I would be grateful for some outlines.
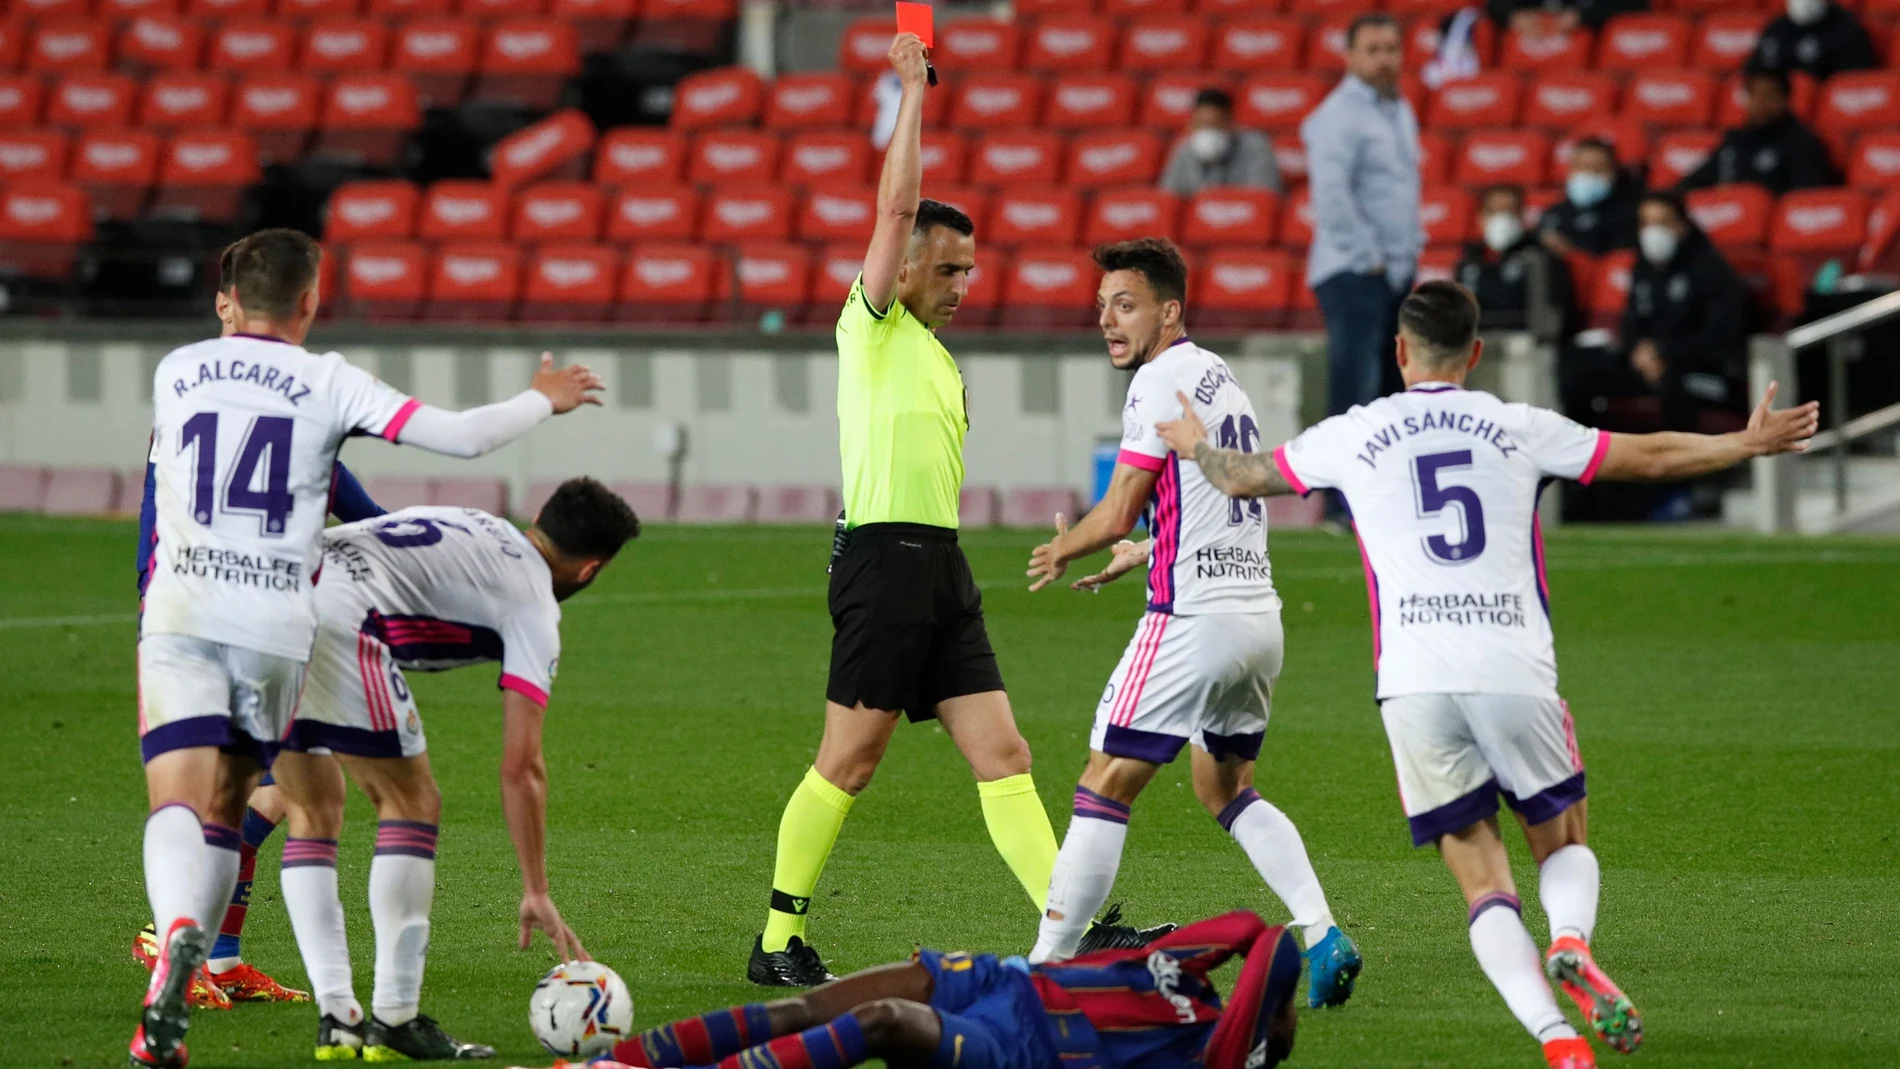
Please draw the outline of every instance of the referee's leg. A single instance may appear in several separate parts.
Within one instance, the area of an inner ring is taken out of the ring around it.
[[[1030,749],[1017,728],[1007,695],[1002,689],[944,699],[937,706],[938,718],[971,767],[977,783],[986,825],[999,853],[1041,913],[1044,908],[1059,847],[1032,778]]]

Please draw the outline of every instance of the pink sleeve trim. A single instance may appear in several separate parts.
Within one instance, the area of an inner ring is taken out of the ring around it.
[[[1576,481],[1583,485],[1588,485],[1592,482],[1605,458],[1610,447],[1612,435],[1610,431],[1598,431],[1598,439],[1592,455],[1587,465]]]
[[[1165,466],[1165,459],[1140,453],[1123,447],[1117,454],[1117,463],[1126,465],[1150,472],[1160,472]]]
[[[545,709],[548,704],[548,694],[537,686],[520,677],[504,672],[501,676],[498,685],[500,689],[510,690],[525,696],[539,707]]]
[[[420,408],[422,403],[418,400],[412,398],[405,401],[388,423],[380,436],[393,443],[397,442],[399,433],[416,411]]]
[[[1277,469],[1285,480],[1295,491],[1303,496],[1310,492],[1307,486],[1295,473],[1287,459],[1285,446],[1281,445],[1274,450],[1272,456]]]

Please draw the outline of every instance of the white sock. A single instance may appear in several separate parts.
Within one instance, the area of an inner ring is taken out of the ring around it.
[[[1298,830],[1285,813],[1259,796],[1253,788],[1246,788],[1218,817],[1220,823],[1238,842],[1271,890],[1282,900],[1292,915],[1292,924],[1301,927],[1305,944],[1309,949],[1336,925]]]
[[[436,825],[416,821],[386,820],[379,823],[377,849],[370,868],[369,903],[375,928],[376,960],[372,1010],[377,1019],[389,1025],[401,1025],[417,1016],[430,929],[430,918],[435,882]]]
[[[1539,890],[1541,903],[1548,917],[1552,941],[1564,935],[1576,936],[1586,943],[1591,941],[1597,917],[1600,882],[1600,866],[1597,858],[1588,846],[1573,843],[1551,854],[1540,868]]]
[[[1522,921],[1517,897],[1496,891],[1480,898],[1471,908],[1469,939],[1481,968],[1500,993],[1514,1017],[1541,1043],[1577,1035],[1558,1007],[1544,974],[1538,949]]]
[[[187,916],[202,926],[206,923],[198,912],[201,907],[205,846],[203,827],[196,813],[187,805],[175,803],[160,808],[149,815],[144,831],[143,862],[148,899],[161,945],[176,919]]]
[[[203,843],[200,895],[198,901],[198,915],[207,932],[215,937],[222,923],[234,891],[240,866],[240,840],[238,830],[216,822],[205,822],[202,826]]]
[[[1039,963],[1073,957],[1086,930],[1107,899],[1117,875],[1127,833],[1128,807],[1079,786],[1075,793],[1074,814],[1057,855],[1044,914],[1030,961]]]
[[[352,1025],[364,1018],[354,993],[343,909],[339,899],[335,840],[286,838],[281,873],[282,894],[320,1013]]]

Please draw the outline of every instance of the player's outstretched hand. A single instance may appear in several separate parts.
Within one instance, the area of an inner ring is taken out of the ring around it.
[[[927,53],[921,38],[912,33],[899,33],[895,38],[888,54],[889,61],[905,86],[927,86]]]
[[[1032,580],[1029,590],[1035,592],[1060,579],[1066,570],[1066,562],[1059,560],[1054,551],[1052,541],[1036,547],[1032,553],[1029,568],[1025,575]],[[1066,535],[1068,528],[1067,517],[1059,512],[1055,517],[1057,540]]]
[[[1183,414],[1179,420],[1160,421],[1156,425],[1157,432],[1176,454],[1184,458],[1193,458],[1198,445],[1207,438],[1206,428],[1193,409],[1189,398],[1184,392],[1177,392],[1177,397],[1182,404]]]
[[[541,356],[539,366],[531,382],[531,387],[549,397],[555,414],[564,414],[584,404],[602,405],[599,393],[604,387],[602,380],[585,365],[572,365],[556,369],[552,353],[544,352]]]
[[[1072,585],[1072,589],[1089,592],[1099,592],[1100,588],[1148,562],[1152,546],[1152,538],[1138,543],[1124,539],[1112,546],[1110,561],[1100,572],[1077,580]]]
[[[558,909],[546,893],[524,894],[519,913],[520,923],[519,948],[524,949],[530,948],[535,930],[545,932],[553,943],[561,961],[592,960],[573,931],[565,922]]]
[[[1774,410],[1770,407],[1778,392],[1778,383],[1771,380],[1760,403],[1754,411],[1745,432],[1758,455],[1765,456],[1788,452],[1803,452],[1818,429],[1819,402],[1811,402],[1786,409]]]

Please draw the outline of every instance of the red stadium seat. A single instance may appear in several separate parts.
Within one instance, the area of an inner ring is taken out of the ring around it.
[[[843,127],[850,124],[853,105],[851,81],[842,75],[826,73],[783,74],[769,88],[763,119],[764,126],[790,130]]]
[[[1312,26],[1307,37],[1303,69],[1310,72],[1336,73],[1345,70],[1346,36],[1352,20],[1357,17],[1357,12],[1347,15],[1333,14]]]
[[[84,18],[89,14],[87,0],[17,0],[11,7],[9,14],[16,19],[41,25],[47,21]]]
[[[110,514],[120,494],[120,474],[110,469],[87,468],[83,469],[54,469],[48,480],[42,511],[49,515],[72,516],[92,516]]]
[[[1644,70],[1634,74],[1626,88],[1621,117],[1658,126],[1699,127],[1708,125],[1715,101],[1716,86],[1712,78],[1703,72],[1690,70]]]
[[[1208,48],[1207,26],[1200,18],[1178,17],[1144,18],[1128,23],[1122,32],[1118,54],[1117,68],[1124,71],[1149,72],[1196,70],[1203,67]]]
[[[1554,129],[1568,129],[1592,119],[1614,114],[1619,90],[1618,82],[1608,76],[1588,73],[1561,73],[1551,72],[1534,77],[1527,91],[1523,121],[1528,125]]]
[[[1054,82],[1046,97],[1042,123],[1045,127],[1068,130],[1121,128],[1130,125],[1133,118],[1136,90],[1133,80],[1121,74],[1083,74],[1060,77]]]
[[[752,130],[720,130],[701,133],[694,139],[687,166],[687,181],[706,184],[759,183],[772,181],[777,172],[781,144],[778,138],[767,132]]]
[[[596,131],[586,114],[573,107],[556,112],[503,138],[493,149],[489,171],[495,183],[511,187],[546,178],[582,178],[585,174],[587,160],[595,145]]]
[[[1242,88],[1236,98],[1236,120],[1239,125],[1276,132],[1296,131],[1306,115],[1319,105],[1331,88],[1317,76],[1292,74],[1259,76],[1249,80]]]
[[[300,62],[304,70],[316,72],[346,72],[372,71],[382,69],[389,54],[389,36],[387,24],[376,20],[352,19],[331,19],[312,24],[304,36]]]
[[[634,23],[639,6],[639,0],[551,0],[548,6],[548,15],[564,20],[574,27],[580,49],[585,54],[614,51],[626,37],[628,28]]]
[[[0,129],[29,127],[38,123],[41,114],[43,97],[43,83],[38,77],[0,75]]]
[[[1043,19],[1028,28],[1023,64],[1026,69],[1056,73],[1110,69],[1115,35],[1115,25],[1105,19],[1065,15]]]
[[[363,0],[277,0],[277,14],[302,24],[321,19],[352,18],[362,13]]]
[[[1203,88],[1218,87],[1237,93],[1236,85],[1221,75],[1163,74],[1150,79],[1141,95],[1137,121],[1140,126],[1178,129],[1186,124],[1196,96]]]
[[[456,14],[462,17],[485,22],[493,22],[498,20],[537,17],[545,13],[546,0],[456,0]]]
[[[531,256],[527,267],[520,311],[523,319],[551,321],[599,321],[607,318],[613,306],[619,283],[620,252],[610,247],[583,243],[544,245]]]
[[[1038,132],[988,134],[974,149],[969,168],[969,181],[975,184],[1019,188],[1053,185],[1057,180],[1062,160],[1063,144],[1056,135]]]
[[[141,16],[175,17],[180,15],[182,6],[180,0],[99,0],[92,13],[94,17],[111,21],[116,25],[123,25]],[[78,13],[83,14],[83,5]]]
[[[1580,140],[1592,138],[1604,141],[1612,147],[1621,166],[1627,168],[1635,166],[1649,157],[1649,141],[1646,126],[1641,122],[1623,119],[1605,119],[1586,123],[1575,127],[1552,145],[1550,172],[1557,181],[1566,173],[1574,146]]]
[[[569,77],[580,72],[581,56],[574,27],[558,19],[520,19],[505,21],[491,27],[484,36],[478,73],[472,92],[472,99],[516,105],[538,111],[553,107]]]
[[[1685,199],[1690,216],[1717,246],[1727,249],[1742,247],[1760,248],[1765,245],[1775,197],[1764,188],[1751,184],[1734,184],[1690,191]]]
[[[1405,70],[1421,69],[1435,57],[1443,41],[1443,29],[1447,15],[1432,15],[1415,20],[1406,36]],[[1481,67],[1490,67],[1493,63],[1497,47],[1497,31],[1490,19],[1480,19],[1473,27],[1470,43]],[[1462,0],[1453,0],[1450,6],[1452,14],[1462,5]]]
[[[1108,132],[1077,135],[1070,145],[1065,170],[1065,181],[1073,187],[1091,189],[1121,185],[1154,183],[1164,161],[1165,146],[1157,136],[1143,132],[1121,133]]]
[[[1686,61],[1691,35],[1691,23],[1681,16],[1666,14],[1630,14],[1617,16],[1609,20],[1600,32],[1596,50],[1596,67],[1601,70],[1628,71],[1678,67]]]
[[[1627,304],[1636,253],[1632,250],[1620,250],[1602,257],[1597,263],[1593,281],[1587,293],[1586,304],[1592,326],[1614,328],[1620,321]]]
[[[1478,131],[1465,139],[1453,170],[1455,181],[1476,185],[1506,182],[1526,186],[1542,184],[1550,154],[1550,140],[1541,133],[1518,131]]]
[[[1454,186],[1438,186],[1424,189],[1421,194],[1420,217],[1428,244],[1456,244],[1475,238],[1475,225],[1472,198],[1465,190]]]
[[[1892,273],[1900,270],[1900,189],[1896,189],[1876,201],[1868,216],[1868,237],[1857,259],[1857,266],[1860,271]]]
[[[1421,181],[1425,184],[1445,183],[1451,180],[1451,168],[1455,156],[1453,135],[1429,130],[1419,134]]]
[[[842,306],[862,269],[865,251],[862,243],[833,243],[822,248],[814,259],[810,284],[811,302],[816,309],[836,308]]]
[[[680,180],[686,155],[686,142],[680,134],[651,128],[620,127],[609,130],[601,137],[594,161],[593,180],[605,184],[643,187],[666,186]]]
[[[345,183],[332,194],[327,207],[323,239],[330,243],[353,243],[375,240],[405,240],[414,237],[422,192],[414,183],[402,180],[370,180]]]
[[[46,123],[82,130],[124,126],[129,123],[137,93],[137,83],[128,76],[108,73],[75,73],[65,77],[54,87],[47,101]]]
[[[1701,69],[1720,71],[1739,69],[1753,53],[1764,25],[1764,17],[1756,13],[1737,12],[1709,15],[1703,19],[1695,35],[1690,64]]]
[[[971,18],[952,21],[936,29],[932,60],[945,71],[998,71],[1015,69],[1021,49],[1020,35],[1016,24],[985,18]]]
[[[319,82],[313,76],[294,74],[249,77],[237,87],[233,98],[230,121],[232,125],[251,134],[260,155],[260,161],[267,164],[290,162],[302,156],[317,123],[321,90]]]
[[[1008,327],[1081,328],[1092,324],[1096,317],[1095,302],[1099,273],[1086,253],[1063,248],[1021,250],[1015,258],[1002,285],[1000,322]]]
[[[452,15],[452,0],[367,0],[363,15],[394,20],[429,19],[447,18]]]
[[[341,303],[347,314],[369,318],[392,319],[411,319],[421,307],[427,280],[427,255],[422,246],[413,242],[394,241],[365,243],[349,248],[345,262],[341,287]]]
[[[890,17],[874,16],[859,19],[850,24],[841,36],[838,67],[848,73],[877,75],[889,69],[888,54],[895,35],[895,23]]]
[[[211,70],[250,73],[284,72],[293,69],[297,52],[297,37],[295,29],[287,23],[248,20],[225,24],[212,34],[207,50],[206,67]]]
[[[1001,507],[998,495],[994,489],[985,487],[972,487],[966,485],[960,490],[959,513],[959,524],[964,529],[974,529],[995,526],[1000,518]]]
[[[797,186],[852,186],[874,179],[868,172],[871,148],[864,134],[856,131],[806,131],[794,136],[786,145],[781,155],[779,180]]]
[[[14,132],[0,131],[0,179],[8,182],[22,180],[59,181],[66,175],[72,140],[66,133],[48,130],[25,130]]]
[[[927,186],[933,186],[939,183],[962,184],[968,168],[969,144],[964,134],[951,131],[935,131],[927,129],[922,134],[920,146],[922,173]],[[883,155],[874,155],[867,163],[868,170],[866,180],[874,182],[881,171]]]
[[[1672,133],[1659,139],[1650,158],[1649,185],[1653,188],[1664,189],[1672,187],[1701,165],[1720,143],[1721,135],[1711,131]]]
[[[841,499],[838,491],[829,487],[805,486],[766,487],[759,491],[757,522],[773,524],[816,524],[829,523],[835,520],[841,507]]]
[[[758,75],[743,67],[724,67],[688,75],[676,85],[671,123],[674,129],[693,130],[715,127],[750,124],[757,119],[763,102],[764,88]]]
[[[1729,76],[1718,93],[1715,126],[1724,129],[1744,124],[1746,120],[1745,101],[1745,80],[1740,73]],[[1815,79],[1803,72],[1794,72],[1791,78],[1792,94],[1790,100],[1791,111],[1805,122],[1812,123],[1818,105],[1819,85]]]
[[[1241,73],[1276,73],[1296,69],[1301,57],[1304,41],[1304,29],[1298,21],[1284,18],[1260,17],[1232,21],[1219,26],[1214,33],[1212,53],[1208,66],[1214,70]]]
[[[1276,239],[1280,199],[1267,190],[1224,187],[1201,189],[1186,205],[1181,229],[1183,243],[1198,247],[1223,245],[1260,247],[1271,246]]]
[[[150,191],[156,179],[159,154],[159,137],[155,133],[139,130],[96,131],[81,138],[73,152],[70,179],[88,192],[97,217],[118,221],[134,220],[142,214]]]
[[[1002,508],[1002,524],[1007,527],[1047,528],[1055,515],[1079,515],[1084,504],[1074,489],[1050,487],[1019,487],[1006,491]]]
[[[1871,131],[1860,136],[1849,161],[1847,176],[1850,185],[1874,192],[1896,189],[1900,189],[1900,132],[1888,131]]]
[[[108,65],[111,49],[111,34],[108,24],[83,21],[60,20],[41,23],[33,34],[25,55],[24,66],[29,72],[56,73],[105,70]]]
[[[81,245],[93,238],[93,214],[88,195],[77,186],[49,181],[22,180],[8,183],[0,193],[0,271],[32,278],[64,280],[71,276]]]
[[[1282,326],[1290,296],[1294,269],[1287,252],[1249,248],[1224,248],[1214,250],[1205,256],[1194,276],[1195,323],[1218,329],[1274,329]]]
[[[1271,142],[1271,149],[1285,188],[1289,189],[1304,186],[1308,179],[1308,169],[1304,145],[1296,137],[1284,136]]]
[[[1523,95],[1523,84],[1518,75],[1508,72],[1491,72],[1447,83],[1436,92],[1426,113],[1426,125],[1435,128],[1453,128],[1464,129],[1513,125],[1518,119],[1520,101]]]
[[[1049,15],[1088,13],[1093,14],[1098,6],[1097,0],[1018,0],[1012,5],[1018,19],[1037,18]]]
[[[371,166],[391,166],[398,159],[411,132],[421,124],[421,106],[414,83],[404,75],[366,74],[343,74],[332,80],[324,102],[319,134],[313,153],[355,161]]]
[[[171,140],[160,166],[159,187],[151,208],[154,214],[209,223],[229,224],[238,218],[247,188],[262,178],[256,148],[250,137],[237,132],[208,131],[178,134]]]
[[[222,124],[226,116],[229,85],[224,78],[213,75],[180,73],[157,76],[145,82],[137,110],[137,122],[142,126],[161,130]]]
[[[606,231],[608,239],[616,242],[639,241],[690,241],[699,231],[700,195],[689,188],[654,187],[642,182],[622,188],[608,209]]]
[[[1900,72],[1879,72],[1864,71],[1836,74],[1822,87],[1814,125],[1824,137],[1841,138],[1845,135],[1865,130],[1900,127]]]
[[[814,189],[806,196],[796,216],[795,231],[800,239],[808,241],[869,241],[876,221],[877,196],[874,188],[845,186]]]
[[[684,524],[733,524],[754,522],[756,512],[757,491],[750,486],[695,486],[682,489],[675,521]]]
[[[1191,6],[1189,0],[1099,0],[1098,8],[1099,14],[1118,19],[1148,19],[1160,16],[1177,16],[1187,13]]]
[[[265,18],[270,14],[270,0],[186,0],[184,13],[188,16],[216,23],[229,21]]]
[[[1777,253],[1832,253],[1858,248],[1866,232],[1869,205],[1865,196],[1857,191],[1842,189],[1813,189],[1792,192],[1779,199],[1769,237],[1770,248]]]
[[[1595,40],[1590,31],[1580,29],[1567,32],[1543,34],[1512,31],[1506,33],[1499,62],[1504,69],[1525,70],[1572,71],[1587,69]]]
[[[595,241],[600,235],[604,196],[600,187],[585,181],[557,180],[526,186],[515,196],[508,235],[516,241],[585,243]]]
[[[785,241],[791,237],[792,197],[789,192],[766,185],[742,188],[721,188],[708,195],[700,238],[711,243],[729,243],[752,240]]]
[[[431,263],[424,311],[427,318],[438,320],[499,320],[511,317],[520,291],[521,277],[521,250],[513,244],[489,242],[450,242],[438,249]]]
[[[505,237],[508,207],[508,191],[494,183],[463,179],[448,179],[434,182],[424,194],[417,224],[417,236],[426,240],[499,241]]]
[[[1007,73],[979,73],[958,79],[950,112],[950,123],[956,127],[977,130],[1008,129],[1032,126],[1039,112],[1043,81],[1030,75]]]
[[[1142,237],[1162,237],[1172,239],[1177,235],[1181,206],[1179,199],[1166,191],[1134,188],[1100,192],[1094,196],[1084,224],[1083,244],[1093,245]]]
[[[121,68],[141,72],[193,69],[199,67],[204,51],[205,30],[200,24],[181,18],[152,14],[132,19],[118,34],[118,63]]]
[[[939,186],[927,183],[924,191],[926,196],[956,208],[972,219],[980,221],[987,218],[991,201],[989,195],[981,190],[958,186]],[[990,239],[986,233],[982,239],[987,243]]]
[[[712,250],[699,244],[636,244],[623,270],[615,317],[627,321],[700,322],[707,318],[711,305],[717,261]]]
[[[1427,247],[1421,254],[1415,277],[1416,284],[1431,281],[1453,280],[1458,262],[1462,257],[1462,247],[1457,245]]]
[[[1060,247],[1075,244],[1082,219],[1078,195],[1065,190],[1044,188],[1002,193],[991,204],[987,225],[981,232],[985,244],[1008,247],[1026,245]]]
[[[923,105],[923,126],[926,131],[941,128],[946,121],[956,89],[955,82],[945,82],[940,89],[925,94]],[[866,78],[858,88],[853,116],[854,124],[867,130],[875,125],[880,109],[877,87],[880,81],[876,78]]]
[[[734,253],[731,275],[722,275],[715,280],[715,298],[737,296],[742,315],[749,317],[757,310],[771,309],[803,311],[810,295],[812,253],[802,245],[755,242],[741,245]],[[736,294],[727,292],[736,284]]]
[[[1305,249],[1312,243],[1314,220],[1309,189],[1303,188],[1282,199],[1278,229],[1281,244],[1289,248]]]
[[[472,23],[453,19],[430,19],[406,23],[397,29],[391,48],[390,69],[406,72],[415,85],[418,94],[432,106],[455,107],[463,101],[479,61],[480,36],[478,27]]]
[[[27,27],[23,23],[0,21],[0,70],[10,71],[18,68],[25,47],[25,39],[28,33]]]

